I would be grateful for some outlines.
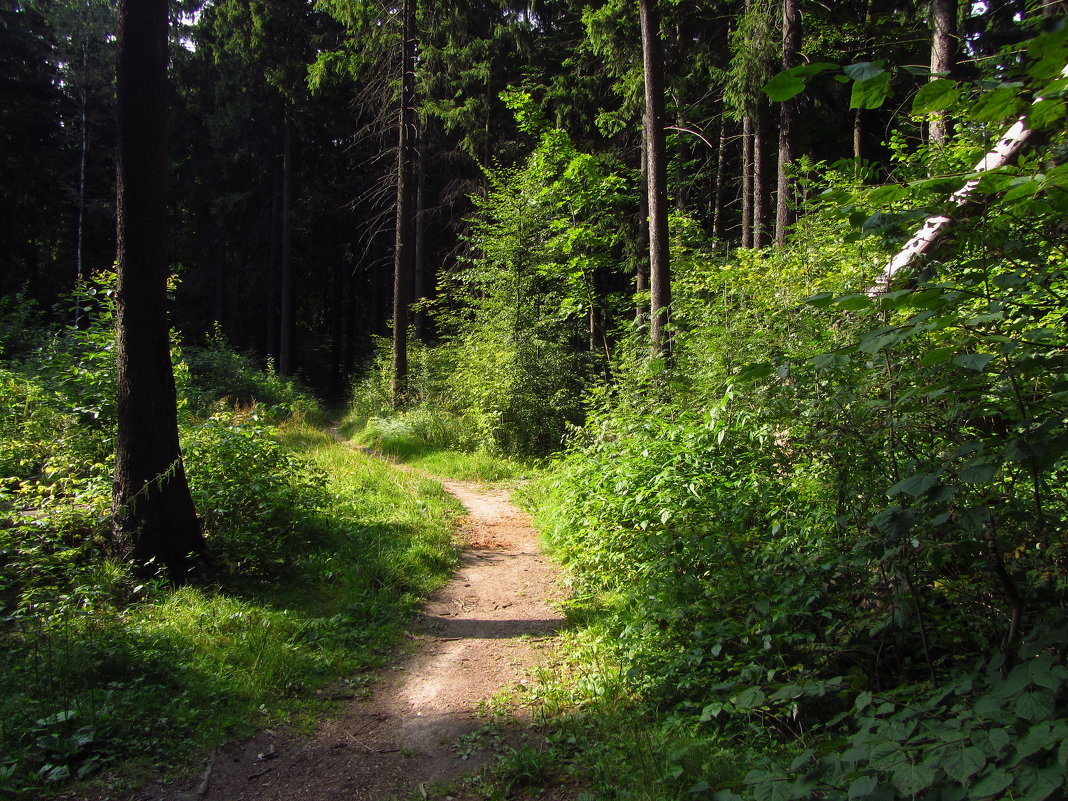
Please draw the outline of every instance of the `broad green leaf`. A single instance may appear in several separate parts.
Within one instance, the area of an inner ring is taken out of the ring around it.
[[[849,311],[854,311],[869,308],[872,304],[872,300],[867,294],[852,294],[839,297],[834,301],[834,305],[838,308]]]
[[[1049,721],[1043,720],[1031,727],[1025,735],[1016,742],[1016,754],[1021,757],[1027,757],[1039,751],[1051,749],[1057,745],[1058,739]]]
[[[886,72],[883,62],[858,62],[853,64],[843,67],[843,72],[852,80],[856,82],[861,82],[882,74]]]
[[[961,470],[959,474],[960,480],[966,483],[988,483],[993,480],[997,472],[997,465],[989,463],[977,463]]]
[[[994,358],[994,354],[979,353],[974,354],[966,354],[954,358],[953,363],[961,367],[979,372],[982,372],[990,361]]]
[[[888,347],[896,344],[905,338],[907,334],[901,331],[894,331],[878,335],[871,335],[864,337],[860,345],[860,349],[864,352],[871,354],[877,353]]]
[[[885,184],[874,189],[869,192],[866,198],[867,203],[874,207],[880,207],[892,204],[900,201],[908,197],[909,189],[907,186],[900,184]]]
[[[734,704],[740,709],[749,709],[759,707],[765,703],[766,697],[763,691],[758,687],[748,687],[736,696],[733,700]]]
[[[1024,108],[1025,102],[1020,96],[1020,89],[1016,86],[1001,86],[982,96],[968,112],[968,118],[977,122],[999,122],[1017,114]]]
[[[1003,203],[1011,203],[1026,198],[1031,197],[1038,193],[1042,188],[1042,184],[1041,180],[1029,179],[1017,179],[1014,183],[1005,193],[1002,199]]]
[[[836,69],[837,65],[825,62],[808,63],[778,73],[774,76],[761,88],[771,102],[781,102],[791,99],[804,90],[808,79],[830,69]]]
[[[824,308],[831,305],[834,300],[834,296],[833,293],[827,292],[821,292],[804,299],[804,303],[811,305],[817,308]]]
[[[771,363],[756,363],[748,365],[740,370],[735,377],[736,381],[744,382],[751,381],[766,377],[772,374],[774,368]]]
[[[1060,768],[1054,765],[1034,772],[1028,771],[1022,772],[1021,783],[1026,782],[1024,791],[1022,795],[1016,796],[1023,801],[1042,801],[1063,787],[1065,779],[1063,773]]]
[[[1061,99],[1043,99],[1031,105],[1027,113],[1028,127],[1037,130],[1045,129],[1059,123],[1064,118],[1066,111],[1065,101]]]
[[[956,347],[948,346],[933,349],[924,354],[920,359],[921,366],[933,366],[944,363],[950,360],[957,351]]]
[[[700,719],[701,722],[706,722],[717,717],[723,710],[723,704],[719,702],[712,702],[704,707],[701,714]]]
[[[938,484],[938,480],[937,476],[930,474],[915,474],[900,481],[887,490],[887,495],[892,497],[903,492],[908,494],[914,497],[918,497],[926,492]]]
[[[844,367],[850,364],[851,360],[849,356],[835,353],[818,354],[812,358],[813,369],[820,370]]]
[[[955,781],[962,783],[979,772],[986,766],[987,758],[981,749],[975,746],[969,746],[959,750],[955,750],[948,753],[943,761],[942,766],[948,776]]]
[[[935,775],[934,771],[923,765],[916,765],[906,762],[896,768],[893,772],[893,782],[900,792],[908,796],[914,796],[929,786],[934,781]]]
[[[891,92],[891,76],[889,72],[883,72],[853,84],[850,103],[850,109],[875,109],[880,107]]]
[[[857,694],[855,701],[855,708],[858,713],[871,704],[873,697],[872,693],[868,691],[864,691]]]
[[[803,693],[802,687],[798,685],[790,684],[781,687],[769,697],[771,701],[791,700],[800,697]]]
[[[957,82],[946,78],[936,78],[923,85],[918,91],[913,101],[912,114],[921,115],[947,109],[957,101],[959,94]]]
[[[1008,731],[1003,728],[996,728],[988,731],[987,736],[988,741],[996,754],[1003,751],[1011,744],[1012,739]]]
[[[1054,706],[1053,694],[1045,690],[1039,690],[1025,693],[1018,698],[1015,707],[1016,714],[1023,719],[1033,722],[1050,718],[1053,714]]]
[[[875,775],[866,775],[857,779],[850,785],[847,798],[851,801],[854,799],[864,798],[870,795],[876,788],[878,783]]]
[[[794,758],[790,765],[789,770],[793,772],[800,770],[816,753],[814,749],[809,748]]]
[[[969,794],[972,798],[982,798],[992,796],[1000,793],[1010,785],[1011,785],[1013,780],[1011,775],[1007,772],[999,768],[995,768],[990,771],[971,787]]]

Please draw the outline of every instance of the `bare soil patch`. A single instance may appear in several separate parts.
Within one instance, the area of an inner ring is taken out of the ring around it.
[[[355,801],[421,797],[431,783],[450,782],[484,764],[492,755],[476,736],[458,746],[458,739],[484,725],[477,717],[479,703],[525,680],[531,668],[546,661],[552,653],[553,638],[564,619],[552,606],[561,596],[555,570],[543,554],[527,517],[510,503],[507,491],[447,480],[443,485],[467,507],[462,531],[467,544],[455,577],[429,600],[411,635],[411,652],[381,674],[369,699],[353,702],[340,716],[323,722],[312,737],[268,730],[216,754],[205,774],[189,785],[148,787],[135,797],[163,801],[314,801],[343,798]]]

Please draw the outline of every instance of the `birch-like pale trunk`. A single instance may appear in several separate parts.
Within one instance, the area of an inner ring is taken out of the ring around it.
[[[1026,126],[1027,115],[1024,114],[1005,132],[995,145],[978,163],[972,171],[973,175],[964,185],[950,196],[951,214],[957,215],[971,203],[973,194],[983,173],[1008,165],[1014,160],[1032,136],[1033,130]],[[894,256],[869,289],[869,294],[876,295],[887,291],[896,275],[911,266],[915,259],[932,251],[947,234],[956,217],[945,214],[929,216],[914,235],[898,253]],[[1060,72],[1061,78],[1068,77],[1068,64]],[[1041,101],[1043,96],[1035,97],[1032,105]]]

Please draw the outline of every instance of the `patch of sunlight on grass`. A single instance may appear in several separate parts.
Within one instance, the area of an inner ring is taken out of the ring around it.
[[[435,475],[453,479],[490,482],[520,479],[529,477],[536,472],[535,468],[506,458],[479,452],[471,453],[447,450],[430,450],[405,461],[413,466]]]

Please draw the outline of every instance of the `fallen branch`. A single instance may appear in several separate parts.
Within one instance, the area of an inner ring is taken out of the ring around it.
[[[956,213],[970,205],[973,193],[983,173],[1005,166],[1013,161],[1033,134],[1033,130],[1026,126],[1027,114],[1022,114],[1003,135],[996,144],[980,161],[972,171],[975,175],[949,197]],[[876,295],[886,292],[896,274],[908,268],[916,258],[930,252],[945,236],[955,218],[940,214],[928,217],[914,235],[890,261],[869,289],[867,294]],[[1062,78],[1068,77],[1068,65],[1059,73]],[[1032,106],[1046,98],[1039,96],[1032,101]]]

